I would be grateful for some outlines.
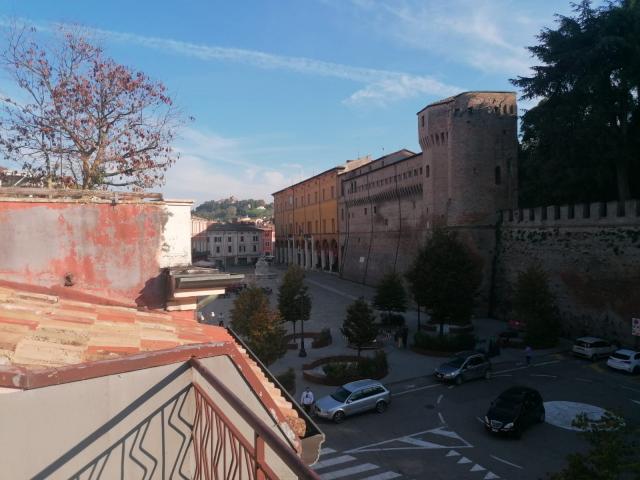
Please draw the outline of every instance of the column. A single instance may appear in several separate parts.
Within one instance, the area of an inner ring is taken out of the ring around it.
[[[323,249],[321,249],[321,269],[324,270],[325,268],[325,250]]]
[[[329,252],[329,271],[332,272],[333,272],[333,268],[334,258],[333,249],[330,249]]]
[[[313,237],[311,239],[311,267],[309,267],[313,270],[315,270],[316,263],[316,259],[315,244]]]

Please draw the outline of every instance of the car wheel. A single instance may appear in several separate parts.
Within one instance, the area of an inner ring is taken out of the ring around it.
[[[538,422],[540,423],[544,423],[546,418],[545,411],[542,411],[539,417]]]
[[[336,423],[340,423],[344,420],[345,416],[345,413],[342,411],[337,411],[333,416],[333,421]]]
[[[382,413],[385,412],[388,406],[386,402],[384,401],[379,401],[376,405],[376,407],[375,408],[378,413]]]
[[[455,380],[455,384],[457,385],[461,385],[463,382],[462,375],[458,375]]]

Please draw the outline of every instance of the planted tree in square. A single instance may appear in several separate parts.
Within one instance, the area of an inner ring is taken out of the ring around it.
[[[295,339],[297,320],[304,321],[310,319],[311,305],[311,299],[308,293],[308,289],[304,283],[304,270],[300,267],[292,264],[285,273],[278,292],[278,308],[283,321],[293,323],[293,334]]]
[[[347,314],[342,326],[341,331],[348,340],[349,343],[357,348],[357,354],[359,359],[362,348],[370,344],[375,340],[378,333],[377,327],[374,323],[376,318],[373,310],[363,298],[359,298],[347,308]]]
[[[547,274],[540,266],[534,265],[519,274],[514,295],[514,313],[517,319],[526,325],[525,341],[533,347],[551,347],[556,344],[560,331],[560,327],[554,297],[549,287]]]
[[[481,266],[478,260],[458,238],[455,232],[437,229],[425,245],[418,253],[407,275],[413,295],[419,305],[423,305],[430,311],[432,320],[440,325],[440,336],[444,330],[444,324],[464,324],[469,322],[473,308],[475,295],[481,281]]]
[[[277,310],[271,308],[268,299],[263,290],[257,287],[250,287],[241,292],[235,301],[231,314],[231,327],[244,338],[248,346],[265,365],[269,365],[286,353],[285,331],[282,319]]]
[[[378,309],[386,312],[387,318],[391,318],[391,312],[405,312],[407,305],[407,298],[406,291],[402,282],[402,278],[399,274],[391,272],[384,275],[382,279],[376,288],[376,293],[372,304]]]

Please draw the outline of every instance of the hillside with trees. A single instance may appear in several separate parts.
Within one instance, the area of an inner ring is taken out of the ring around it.
[[[237,217],[248,217],[254,219],[262,218],[263,219],[271,219],[273,216],[273,204],[260,199],[252,199],[240,200],[232,196],[226,199],[205,201],[195,209],[195,213],[199,216],[209,219],[224,222],[231,222]]]

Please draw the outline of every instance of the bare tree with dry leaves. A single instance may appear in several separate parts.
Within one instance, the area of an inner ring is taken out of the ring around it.
[[[0,152],[8,159],[17,162],[24,171],[44,180],[49,187],[55,185],[87,189],[117,187],[141,189],[163,184],[165,171],[179,158],[171,145],[183,118],[168,94],[164,85],[105,56],[102,48],[91,43],[88,36],[80,29],[59,29],[55,41],[39,42],[34,28],[11,28],[0,62],[15,81],[24,95],[17,98],[0,98]]]

